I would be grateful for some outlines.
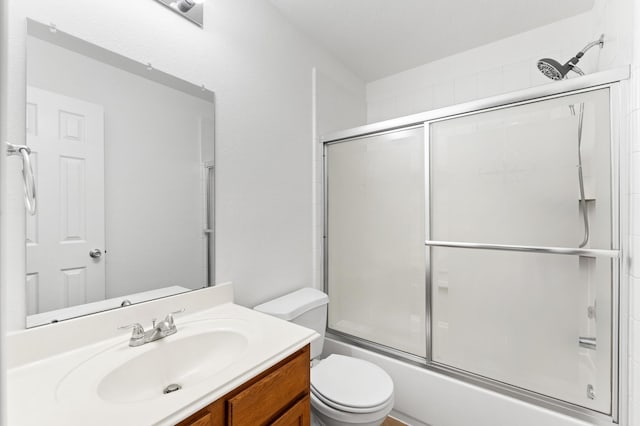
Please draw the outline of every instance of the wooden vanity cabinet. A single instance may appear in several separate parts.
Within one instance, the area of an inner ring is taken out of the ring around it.
[[[263,425],[286,426],[310,426],[310,400],[309,396],[310,378],[310,347],[308,345],[271,368],[245,383],[203,409],[197,412],[180,422],[177,426],[258,426]]]

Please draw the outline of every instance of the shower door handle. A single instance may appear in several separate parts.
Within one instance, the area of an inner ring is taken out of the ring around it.
[[[493,244],[462,242],[426,240],[425,245],[429,247],[444,247],[453,248],[474,249],[493,250],[548,254],[571,255],[593,257],[603,257],[616,258],[620,257],[620,250],[593,249],[556,247],[534,246]]]
[[[578,339],[578,343],[580,347],[593,350],[596,350],[597,347],[596,342],[596,338],[594,337],[579,337]]]

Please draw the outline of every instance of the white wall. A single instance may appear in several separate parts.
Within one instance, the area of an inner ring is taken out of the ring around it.
[[[631,26],[631,0],[596,0],[593,10],[576,16],[429,63],[367,84],[367,119],[370,123],[460,103],[548,83],[548,79],[537,70],[536,63],[538,59],[545,57],[555,58],[560,61],[566,61],[588,43],[598,38],[601,33],[605,33],[605,44],[603,49],[593,48],[583,59],[579,65],[586,73],[630,64]]]
[[[24,140],[24,59],[26,16],[45,23],[54,22],[59,29],[144,63],[149,62],[156,68],[216,91],[216,198],[216,281],[234,281],[237,301],[242,304],[253,305],[286,292],[312,283],[313,245],[313,220],[314,163],[312,81],[312,67],[316,68],[362,98],[360,111],[364,111],[364,84],[339,63],[303,36],[268,3],[248,0],[208,0],[205,7],[205,27],[200,29],[154,1],[50,0],[11,0],[9,4],[9,74],[10,138],[17,141]],[[12,250],[8,255],[12,329],[21,327],[24,320],[24,252],[22,248],[24,223],[13,222],[8,228],[12,233],[7,240]],[[19,166],[15,165],[8,171],[10,207],[22,211]],[[340,124],[351,126],[362,124],[363,112]]]
[[[200,136],[200,123],[203,118],[213,120],[214,108],[211,103],[31,36],[27,45],[28,65],[27,81],[29,85],[104,106],[104,169],[106,249],[105,262],[107,287],[105,297],[112,298],[174,285],[195,289],[206,284],[204,244],[204,200],[201,182],[202,174]]]

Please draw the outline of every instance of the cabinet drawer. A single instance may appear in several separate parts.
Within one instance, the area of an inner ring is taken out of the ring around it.
[[[280,414],[301,397],[307,394],[309,387],[310,366],[309,361],[309,346],[305,350],[286,364],[261,379],[228,400],[228,426],[257,426],[266,424]]]

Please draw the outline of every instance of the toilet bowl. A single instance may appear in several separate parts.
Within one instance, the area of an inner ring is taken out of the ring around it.
[[[377,426],[381,425],[393,407],[393,399],[391,399],[388,407],[384,407],[380,410],[369,413],[360,413],[356,414],[334,409],[325,405],[314,396],[313,392],[311,395],[311,407],[312,425],[331,426],[344,426],[348,425],[369,426]]]
[[[305,288],[254,307],[255,310],[281,318],[315,330],[322,336],[311,343],[311,357],[314,361],[311,371],[311,393],[312,423],[328,426],[356,425],[363,426],[379,426],[391,411],[394,403],[394,386],[391,378],[382,368],[368,361],[343,355],[333,354],[322,360],[318,360],[322,350],[326,325],[328,297],[321,291],[310,288]]]
[[[393,383],[388,374],[375,364],[359,359],[335,354],[331,354],[311,369],[311,399],[312,411],[321,423],[327,426],[356,424],[376,426],[382,423],[393,407],[394,400]]]

